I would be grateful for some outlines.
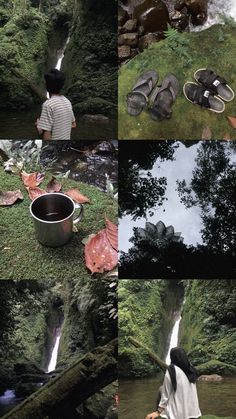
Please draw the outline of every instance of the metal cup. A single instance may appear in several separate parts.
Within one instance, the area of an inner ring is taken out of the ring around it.
[[[38,197],[34,200],[32,202],[30,206],[30,212],[33,218],[37,240],[43,245],[51,247],[58,247],[64,245],[71,239],[73,232],[73,225],[77,223],[81,220],[83,213],[83,206],[79,204],[75,204],[71,198],[61,193],[48,193]],[[77,208],[79,208],[78,216],[75,219],[74,213]]]

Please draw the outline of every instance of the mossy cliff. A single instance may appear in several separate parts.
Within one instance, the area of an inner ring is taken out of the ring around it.
[[[226,79],[232,88],[236,91],[236,81],[234,72],[236,47],[235,24],[229,22],[224,25],[215,25],[204,31],[178,34],[176,39],[168,38],[157,43],[153,43],[149,48],[121,67],[119,78],[119,139],[187,139],[201,139],[203,129],[209,127],[212,133],[212,138],[217,139],[227,138],[236,139],[236,131],[228,124],[227,116],[235,116],[235,100],[226,104],[226,109],[221,115],[202,109],[186,100],[182,91],[184,83],[188,81],[194,81],[194,72],[200,68],[208,67]],[[167,74],[173,73],[178,79],[180,84],[179,95],[172,109],[173,113],[171,119],[159,122],[153,121],[147,111],[142,112],[138,117],[129,116],[126,107],[126,96],[131,90],[139,75],[150,69],[158,71],[160,83]]]
[[[116,0],[76,0],[74,7],[74,13],[72,25],[70,32],[70,41],[66,50],[62,68],[65,72],[67,77],[66,84],[66,93],[72,102],[76,113],[88,113],[92,114],[97,113],[107,115],[115,114],[116,110],[117,92],[117,65],[116,50],[117,40],[116,29],[117,23],[116,19],[117,9],[117,4]]]
[[[10,1],[6,2],[1,0],[0,3],[0,108],[5,109],[26,109],[40,102],[40,99],[30,86],[30,83],[43,92],[45,90],[43,76],[47,66],[47,62],[49,58],[49,44],[52,33],[57,31],[60,25],[60,32],[66,32],[65,23],[68,17],[65,1],[60,1],[33,2],[27,1]],[[42,4],[40,7],[38,3]]]
[[[86,204],[84,212],[84,217],[78,225],[78,232],[74,234],[71,241],[63,247],[55,248],[51,248],[45,247],[38,243],[35,237],[33,221],[31,218],[29,210],[30,200],[27,192],[19,176],[8,174],[0,167],[0,178],[1,190],[5,191],[20,189],[24,196],[24,200],[10,207],[0,207],[1,245],[0,243],[1,254],[0,279],[42,279],[42,278],[70,280],[72,278],[84,278],[85,281],[90,279],[91,275],[85,266],[84,257],[84,247],[81,241],[90,234],[95,233],[104,228],[105,222],[105,213],[115,223],[117,219],[117,206],[115,201],[107,194],[92,186],[67,179],[63,180],[63,190],[67,190],[71,188],[77,188],[90,199],[91,204]],[[51,178],[51,174],[47,173],[44,181],[41,186],[43,189]]]
[[[119,285],[119,375],[122,377],[137,377],[150,376],[160,369],[152,363],[143,349],[134,347],[127,339],[131,336],[143,343],[162,358],[166,356],[168,339],[174,320],[174,313],[179,307],[182,294],[182,288],[177,285],[171,287],[168,281],[136,281],[120,280]]]
[[[185,291],[185,301],[180,330],[180,343],[187,351],[193,363],[197,366],[200,373],[216,373],[225,375],[236,373],[236,288],[233,280],[229,281],[225,280],[199,281],[195,280],[193,281],[188,281]]]

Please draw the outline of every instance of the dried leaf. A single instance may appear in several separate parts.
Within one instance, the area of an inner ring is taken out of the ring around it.
[[[37,172],[31,173],[27,173],[24,171],[21,172],[21,177],[23,182],[27,189],[28,188],[36,188],[44,179],[45,175],[41,173]]]
[[[108,239],[112,247],[117,251],[118,251],[118,226],[114,224],[107,218],[105,218],[106,226],[106,230]]]
[[[0,206],[8,206],[12,205],[18,200],[22,200],[24,199],[22,194],[20,190],[15,190],[17,191],[12,191],[0,192]]]
[[[46,192],[51,193],[55,192],[59,192],[60,191],[62,187],[61,183],[57,182],[56,178],[53,175],[52,178],[48,184],[47,184],[46,188]]]
[[[211,127],[205,127],[202,132],[202,140],[211,140],[212,138],[212,132],[210,128]]]
[[[96,234],[91,234],[87,236],[81,241],[83,245],[86,245],[89,241],[90,239],[96,236]]]
[[[76,202],[81,204],[90,203],[90,199],[80,193],[80,191],[76,189],[71,189],[64,193],[68,196],[73,200]]]
[[[44,190],[38,187],[34,188],[31,188],[27,187],[28,193],[31,200],[33,200],[42,195],[46,194],[47,192]]]
[[[236,128],[236,117],[227,117],[229,123],[235,130]]]
[[[117,251],[113,249],[108,239],[106,229],[103,229],[87,242],[85,246],[85,259],[87,268],[93,273],[102,273],[106,271],[111,271],[117,265],[118,261],[118,255]]]

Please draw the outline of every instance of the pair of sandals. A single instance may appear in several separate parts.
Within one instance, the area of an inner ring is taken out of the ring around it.
[[[138,116],[144,109],[148,109],[153,120],[158,121],[171,118],[172,112],[171,108],[177,97],[179,90],[179,83],[176,77],[171,74],[166,76],[160,86],[157,85],[159,77],[158,72],[151,70],[142,74],[138,79],[133,87],[131,92],[126,96],[127,108],[129,115]]]
[[[198,84],[192,82],[188,82],[184,84],[183,91],[186,99],[193,103],[193,104],[197,104],[204,108],[217,113],[222,113],[225,109],[225,105],[224,101],[228,102],[233,100],[235,95],[233,91],[225,79],[219,76],[209,69],[204,68],[196,71],[194,77]]]

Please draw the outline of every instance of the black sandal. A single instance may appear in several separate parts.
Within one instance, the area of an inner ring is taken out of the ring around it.
[[[216,75],[212,70],[204,68],[205,69],[200,69],[195,72],[194,76],[197,82],[202,84],[203,85],[215,95],[219,96],[219,97],[225,101],[230,101],[234,99],[234,92],[228,84],[226,80],[225,79],[221,77]]]
[[[215,96],[208,90],[203,86],[190,82],[186,82],[183,88],[183,90],[184,94],[187,100],[194,104],[197,104],[203,108],[218,113],[222,113],[225,109],[225,105],[223,101],[217,97]]]

